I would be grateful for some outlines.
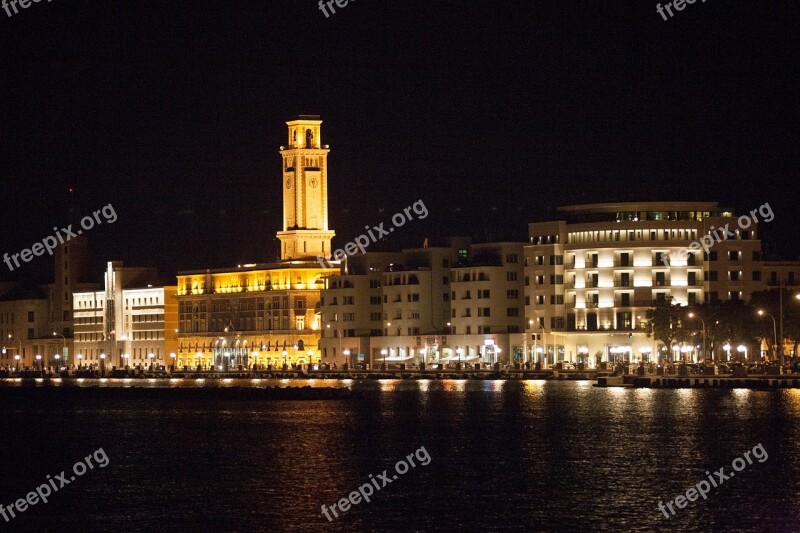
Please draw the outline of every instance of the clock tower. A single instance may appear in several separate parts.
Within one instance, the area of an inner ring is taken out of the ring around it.
[[[281,260],[305,259],[319,257],[328,258],[331,254],[331,241],[336,233],[328,228],[328,204],[327,200],[328,184],[327,158],[330,147],[321,144],[321,121],[318,116],[301,115],[297,120],[287,122],[288,130],[288,146],[280,146],[282,161],[283,217],[283,229],[276,234],[281,243]]]

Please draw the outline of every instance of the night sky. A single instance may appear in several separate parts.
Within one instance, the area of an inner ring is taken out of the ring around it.
[[[395,232],[384,248],[419,246],[427,236],[435,243],[449,235],[472,235],[476,241],[526,238],[526,223],[553,217],[554,206],[598,201],[717,200],[740,211],[770,203],[777,217],[761,231],[771,250],[795,259],[800,251],[796,195],[798,184],[797,4],[788,2],[695,2],[666,22],[656,11],[656,2],[402,1],[355,0],[326,18],[315,1],[113,2],[55,0],[33,4],[10,18],[1,10],[0,190],[3,200],[1,253],[17,253],[69,223],[67,206],[74,202],[81,217],[112,203],[119,220],[89,230],[92,270],[97,276],[106,261],[120,259],[132,266],[157,266],[168,280],[179,270],[221,267],[276,258],[282,206],[279,146],[286,143],[286,122],[301,114],[319,114],[323,121],[323,143],[329,144],[331,227],[337,231],[336,247],[421,198],[431,214]],[[12,274],[0,263],[3,278],[50,281],[53,259],[41,256]]]

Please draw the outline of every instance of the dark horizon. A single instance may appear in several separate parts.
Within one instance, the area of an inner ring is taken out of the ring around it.
[[[777,218],[760,229],[766,252],[796,260],[800,244],[794,230],[800,222],[790,194],[797,190],[797,96],[789,73],[796,66],[798,44],[792,38],[794,9],[787,1],[769,5],[704,3],[692,5],[665,22],[648,3],[637,7],[512,3],[352,3],[326,18],[312,1],[278,6],[245,1],[222,8],[217,2],[189,9],[157,4],[141,8],[58,2],[34,4],[10,18],[1,14],[7,52],[1,63],[8,87],[0,123],[5,228],[2,253],[17,253],[69,223],[67,191],[72,186],[80,217],[111,203],[120,218],[87,231],[94,278],[110,260],[158,268],[165,278],[183,271],[274,260],[281,221],[279,146],[286,143],[285,122],[301,114],[319,114],[323,122],[323,143],[330,145],[330,225],[336,232],[335,247],[421,198],[431,215],[393,234],[385,248],[420,246],[426,236],[439,243],[451,235],[471,235],[477,242],[526,239],[526,223],[552,219],[558,205],[620,201],[715,201],[743,213],[769,202]],[[13,273],[2,267],[0,279],[52,280],[52,258],[36,258]]]

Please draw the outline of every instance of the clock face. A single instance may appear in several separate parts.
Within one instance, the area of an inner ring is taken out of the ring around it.
[[[309,187],[313,189],[314,189],[318,186],[318,182],[316,178],[311,178],[309,181]]]
[[[285,183],[285,185],[287,189],[291,189],[292,185],[292,179],[291,177],[287,177]]]

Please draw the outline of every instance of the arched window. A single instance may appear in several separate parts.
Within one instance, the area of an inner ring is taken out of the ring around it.
[[[307,129],[306,132],[306,148],[310,148],[314,147],[314,135],[311,129]]]

